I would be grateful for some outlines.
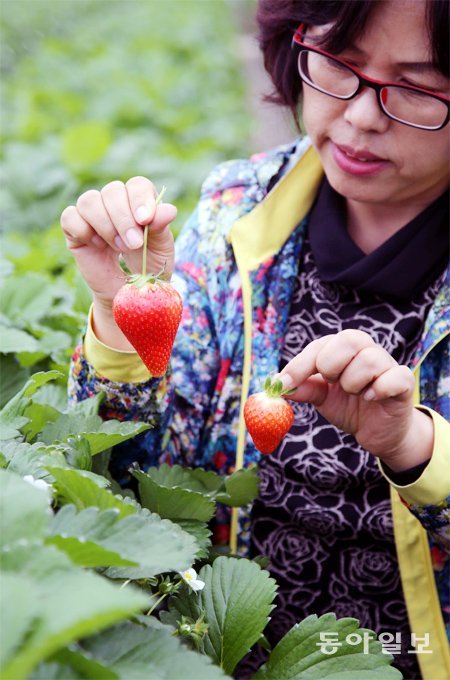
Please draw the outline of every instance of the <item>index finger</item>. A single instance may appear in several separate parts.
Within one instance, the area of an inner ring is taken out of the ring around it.
[[[297,387],[308,378],[318,373],[316,365],[316,360],[319,353],[324,346],[329,342],[333,335],[326,335],[309,343],[303,350],[290,361],[274,379],[281,379],[284,389],[293,389]]]
[[[312,342],[286,365],[281,373],[291,377],[292,387],[296,387],[307,378],[318,373],[329,383],[337,382],[340,378],[342,373],[350,362],[365,348],[375,345],[374,341],[368,333],[355,329],[346,329],[336,334],[328,335]],[[287,386],[288,379],[280,376],[284,385],[286,381],[286,390]]]

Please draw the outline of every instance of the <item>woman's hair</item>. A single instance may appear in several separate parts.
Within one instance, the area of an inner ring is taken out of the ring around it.
[[[268,101],[289,107],[296,120],[298,101],[301,93],[302,83],[297,71],[296,56],[291,48],[292,40],[295,31],[301,23],[312,25],[321,25],[333,22],[332,30],[326,32],[320,42],[323,49],[338,54],[351,44],[362,34],[369,16],[383,0],[259,0],[257,15],[259,31],[258,37],[264,60],[264,65],[274,85],[274,91],[266,97]],[[426,0],[426,17],[433,65],[445,75],[449,76],[449,0]]]

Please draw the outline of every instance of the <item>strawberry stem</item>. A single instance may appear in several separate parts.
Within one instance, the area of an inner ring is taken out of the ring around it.
[[[142,276],[146,276],[147,270],[146,272],[147,262],[147,252],[148,230],[149,224],[147,224],[144,229],[144,242],[143,246],[142,269]],[[164,194],[167,189],[164,185],[156,198],[155,202],[156,206],[160,203]]]

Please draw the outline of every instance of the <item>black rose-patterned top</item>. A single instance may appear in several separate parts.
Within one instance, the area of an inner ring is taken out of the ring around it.
[[[294,624],[311,613],[321,614],[332,610],[338,617],[353,616],[359,618],[362,627],[369,627],[377,633],[401,633],[402,652],[393,663],[409,678],[420,677],[415,657],[406,650],[411,648],[410,632],[395,549],[388,483],[380,473],[375,458],[359,446],[354,438],[331,425],[310,404],[293,404],[295,413],[294,425],[276,452],[262,459],[260,498],[255,502],[252,514],[253,553],[270,557],[270,568],[279,586],[276,609],[270,624],[269,637],[275,642]],[[400,363],[409,364],[426,316],[438,289],[446,260],[446,227],[448,195],[442,197],[374,252],[366,256],[351,240],[346,231],[343,199],[333,191],[325,179],[309,219],[308,234],[303,248],[280,369],[313,339],[348,328],[366,331]]]

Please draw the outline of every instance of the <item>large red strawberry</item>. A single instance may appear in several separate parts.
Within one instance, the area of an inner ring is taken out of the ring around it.
[[[182,302],[181,297],[174,287],[167,281],[161,279],[159,275],[136,275],[128,278],[128,283],[121,288],[116,295],[113,302],[113,312],[116,323],[133,346],[152,375],[156,377],[163,376],[166,372],[176,334],[180,323],[182,312]]]
[[[158,274],[146,274],[148,225],[144,228],[144,239],[142,259],[142,274],[131,274],[122,261],[121,265],[127,276],[127,282],[117,293],[113,302],[113,310],[115,321],[141,358],[153,377],[160,377],[164,375],[167,369],[175,338],[181,320],[182,310],[182,299],[178,292],[164,277],[164,270]],[[165,191],[165,186],[156,198],[156,205],[160,202]]]
[[[291,404],[282,397],[286,394],[290,393],[294,390],[284,390],[281,380],[272,381],[270,376],[265,380],[264,391],[251,395],[247,400],[244,407],[244,417],[248,430],[257,449],[264,454],[269,454],[276,450],[282,439],[292,426],[294,419],[294,413]]]

